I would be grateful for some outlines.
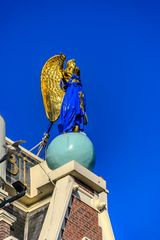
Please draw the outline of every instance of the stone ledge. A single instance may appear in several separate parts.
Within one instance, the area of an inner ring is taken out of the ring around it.
[[[99,193],[103,191],[106,191],[106,181],[92,172],[87,169],[75,161],[73,160],[62,166],[54,170],[50,170],[47,165],[45,161],[31,168],[30,171],[31,182],[30,189],[30,196],[27,196],[32,198],[37,195],[38,195],[38,190],[50,182],[50,180],[54,183],[58,180],[68,175],[70,175],[74,177],[90,187]]]

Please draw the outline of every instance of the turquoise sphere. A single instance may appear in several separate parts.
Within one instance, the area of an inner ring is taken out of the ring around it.
[[[71,132],[73,133],[68,133],[62,134],[58,136],[54,139],[52,141],[49,145],[46,154],[46,161],[48,165],[49,168],[53,170],[73,160],[77,161],[79,163],[88,169],[92,171],[94,167],[95,163],[95,154],[94,147],[90,139],[83,133],[79,133]]]

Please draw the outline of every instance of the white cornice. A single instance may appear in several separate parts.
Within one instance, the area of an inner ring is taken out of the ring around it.
[[[0,222],[3,221],[10,225],[11,225],[15,222],[17,218],[13,216],[13,215],[8,213],[8,212],[3,209],[0,209]]]
[[[52,181],[54,183],[59,179],[69,175],[74,177],[93,189],[94,190],[99,193],[103,191],[107,191],[106,188],[106,181],[102,178],[96,175],[75,161],[73,160],[62,166],[54,170],[49,169],[45,161],[35,166],[30,169],[30,183],[31,181],[30,190],[30,197],[32,198],[38,195],[39,191],[46,185]]]
[[[10,236],[4,239],[5,240],[18,240],[18,239],[12,236]]]

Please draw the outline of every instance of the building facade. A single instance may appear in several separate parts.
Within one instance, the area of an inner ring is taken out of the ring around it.
[[[9,196],[13,196],[17,193],[11,184],[18,180],[21,181],[27,188],[27,193],[21,198],[15,201],[11,204],[0,209],[0,240],[46,240],[114,240],[114,236],[108,213],[108,202],[107,204],[108,191],[106,187],[106,181],[73,160],[62,166],[54,170],[49,169],[45,161],[30,152],[21,146],[21,152],[17,155],[12,154],[8,160],[0,164],[1,167],[0,174],[1,179],[0,184],[0,200],[2,201]],[[5,154],[3,144],[11,145],[14,142],[5,136],[5,125],[4,120],[0,117],[0,158]]]

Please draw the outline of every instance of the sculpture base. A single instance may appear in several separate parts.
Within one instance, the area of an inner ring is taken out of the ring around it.
[[[68,133],[62,134],[55,138],[49,145],[46,154],[46,161],[48,165],[49,168],[53,170],[61,166],[70,161],[74,160],[76,161],[88,169],[92,171],[94,167],[95,163],[95,154],[94,147],[90,139],[83,133],[79,133],[71,132],[73,133]]]

